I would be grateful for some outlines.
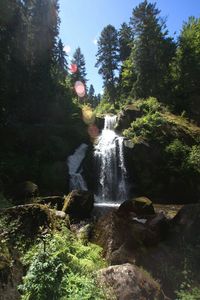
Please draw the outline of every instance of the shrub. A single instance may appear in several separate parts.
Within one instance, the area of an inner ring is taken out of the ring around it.
[[[154,112],[156,113],[149,113],[140,118],[137,118],[136,121],[132,122],[131,127],[124,131],[123,133],[126,137],[134,140],[134,139],[138,137],[142,137],[144,139],[158,138],[162,135],[158,134],[160,133],[159,128],[160,130],[165,123],[165,120],[164,120],[159,112]]]
[[[199,173],[200,173],[200,147],[199,145],[195,145],[193,146],[192,146],[188,157],[187,160],[188,165],[192,167],[193,169]]]
[[[138,101],[138,106],[137,104],[138,108],[139,108],[145,113],[154,113],[160,111],[162,107],[161,105],[156,98],[152,97],[150,97],[144,100]]]
[[[28,266],[28,270],[26,275],[23,279],[23,283],[19,288],[22,293],[22,300],[29,300],[66,299],[81,300],[106,299],[101,288],[96,286],[95,271],[106,265],[100,255],[101,251],[101,248],[93,244],[83,245],[81,241],[77,239],[65,228],[60,232],[56,232],[53,236],[47,235],[42,242],[41,240],[33,246],[26,254],[23,259],[24,264]]]

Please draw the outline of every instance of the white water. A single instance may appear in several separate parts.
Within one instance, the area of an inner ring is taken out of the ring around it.
[[[126,172],[127,173],[124,160],[124,151],[123,138],[115,133],[114,129],[117,120],[116,116],[111,116],[107,115],[105,118],[104,128],[101,134],[95,147],[95,157],[99,174],[98,173],[99,181],[98,190],[95,198],[97,202],[106,203],[121,202],[127,200]]]
[[[74,154],[70,155],[67,160],[68,170],[69,168],[70,182],[70,190],[76,189],[83,190],[87,190],[87,186],[82,175],[82,171],[81,164],[85,156],[88,146],[86,144],[82,144],[75,150]]]

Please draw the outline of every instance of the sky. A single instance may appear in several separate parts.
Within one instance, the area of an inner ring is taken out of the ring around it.
[[[98,69],[94,67],[96,61],[97,45],[97,41],[104,27],[111,24],[118,30],[123,22],[129,22],[134,7],[138,5],[141,1],[135,0],[60,0],[60,17],[61,21],[60,28],[60,36],[62,40],[69,57],[68,60],[69,64],[76,48],[80,47],[85,58],[88,83],[88,85],[93,84],[96,94],[102,93],[102,78],[98,73]],[[159,0],[151,2],[157,2],[157,6],[161,11],[161,16],[167,18],[167,26],[170,35],[176,37],[180,32],[183,22],[188,20],[189,15],[190,16],[200,17],[200,0]]]

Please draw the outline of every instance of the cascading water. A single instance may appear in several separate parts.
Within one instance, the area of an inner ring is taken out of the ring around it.
[[[115,133],[114,128],[116,124],[117,120],[117,116],[111,116],[107,115],[105,118],[105,122],[103,131],[99,138],[97,143],[95,146],[95,150],[94,154],[97,165],[100,180],[99,181],[98,190],[95,198],[97,202],[106,203],[118,203],[127,200],[126,171],[125,163],[124,158],[124,151],[123,138]]]
[[[81,144],[75,151],[74,154],[70,155],[67,160],[68,170],[69,168],[70,182],[70,190],[76,189],[83,190],[87,190],[87,186],[85,181],[83,177],[82,176],[82,171],[81,164],[85,156],[88,147],[89,146],[85,144]]]

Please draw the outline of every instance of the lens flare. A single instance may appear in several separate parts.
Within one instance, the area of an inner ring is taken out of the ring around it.
[[[71,64],[69,70],[71,73],[76,73],[78,69],[77,65],[75,64]]]
[[[92,124],[95,122],[95,115],[92,109],[88,106],[87,107],[83,107],[82,110],[82,116],[83,120],[87,125]]]
[[[79,97],[84,97],[86,92],[85,89],[85,88],[84,84],[80,81],[76,81],[75,84],[75,86],[74,87],[76,92]]]

